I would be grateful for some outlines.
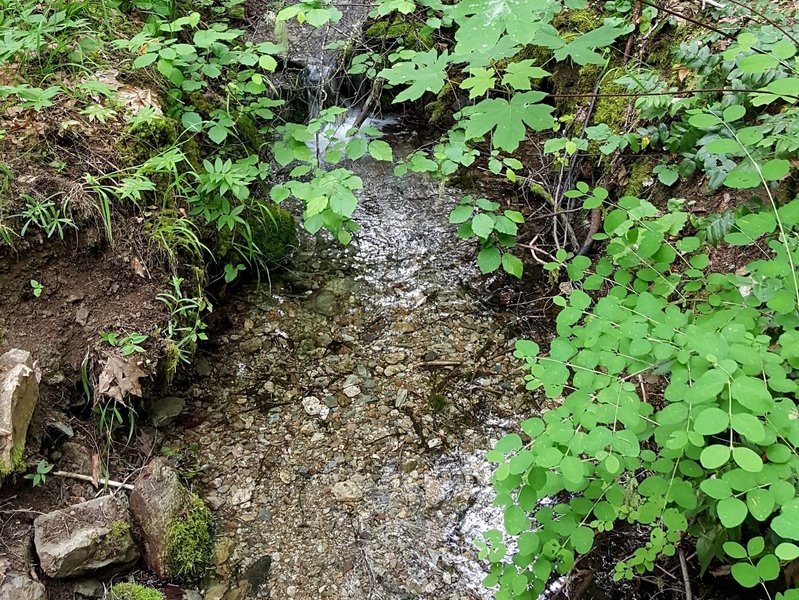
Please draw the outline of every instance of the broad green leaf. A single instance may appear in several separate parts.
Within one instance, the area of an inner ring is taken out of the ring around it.
[[[449,59],[447,51],[440,55],[434,50],[415,54],[411,61],[397,63],[390,68],[381,70],[380,75],[393,85],[411,84],[394,99],[394,103],[416,100],[426,92],[437,93],[443,88],[446,78],[446,69]]]
[[[376,160],[381,161],[391,161],[393,158],[393,154],[391,146],[387,142],[380,140],[374,140],[369,143],[368,148],[370,156]]]
[[[474,68],[469,70],[469,77],[464,80],[460,85],[460,88],[470,90],[469,98],[473,99],[486,94],[489,90],[493,89],[496,82],[496,74],[494,69]]]
[[[763,470],[763,462],[759,455],[749,448],[741,446],[738,446],[733,449],[732,454],[733,459],[743,470],[753,473],[757,473]]]
[[[715,470],[726,464],[729,460],[731,454],[729,446],[716,444],[706,447],[700,455],[700,461],[703,467],[710,470]]]
[[[551,114],[554,108],[540,103],[546,94],[539,92],[527,92],[519,94],[514,94],[510,102],[500,98],[487,99],[463,111],[467,118],[464,123],[467,139],[478,139],[493,129],[492,141],[496,148],[510,152],[515,151],[526,135],[527,128],[537,132],[549,129],[555,124]]]
[[[722,525],[728,528],[732,528],[741,524],[747,516],[748,512],[746,504],[737,498],[731,497],[720,500],[717,505],[717,512]]]
[[[494,229],[494,217],[488,214],[480,213],[474,217],[471,224],[473,233],[482,239],[487,239]]]
[[[729,416],[727,412],[715,407],[711,407],[705,409],[698,414],[694,422],[694,430],[703,435],[714,435],[719,433],[728,429],[730,421]]]
[[[760,583],[760,579],[757,568],[753,565],[747,562],[740,562],[731,566],[731,573],[734,579],[742,586],[746,588],[752,588],[756,586]]]
[[[505,73],[502,79],[502,84],[507,85],[517,90],[530,90],[531,86],[530,79],[540,79],[551,74],[540,67],[533,65],[533,61],[528,59],[513,63],[508,64],[505,70]]]
[[[449,222],[453,224],[458,224],[463,223],[467,221],[471,218],[473,211],[472,206],[468,205],[460,205],[451,211],[449,218]]]
[[[779,63],[778,59],[768,54],[754,54],[743,57],[738,60],[738,67],[746,73],[759,74],[764,72],[769,69],[776,67]]]
[[[478,253],[477,260],[479,268],[483,274],[491,273],[499,268],[501,264],[501,253],[499,249],[491,245],[490,247],[484,248]]]
[[[760,521],[765,521],[771,514],[775,506],[774,495],[768,490],[760,488],[752,490],[747,493],[746,501],[749,511],[756,520]]]
[[[530,521],[525,511],[516,505],[511,505],[506,508],[504,514],[504,523],[505,529],[509,535],[518,535],[530,529]]]
[[[504,270],[508,273],[520,279],[522,277],[523,269],[523,264],[521,260],[515,256],[507,252],[502,255],[502,265]]]
[[[775,550],[775,553],[778,558],[785,561],[792,561],[799,557],[799,546],[792,543],[784,542],[778,545]]]
[[[747,556],[747,552],[745,548],[740,544],[736,542],[732,541],[728,541],[723,544],[723,549],[727,555],[735,559],[745,559]]]

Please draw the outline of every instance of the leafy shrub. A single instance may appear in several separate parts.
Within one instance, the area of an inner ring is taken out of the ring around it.
[[[516,544],[510,547],[499,531],[488,532],[480,554],[492,563],[486,585],[501,585],[496,598],[535,598],[553,575],[568,572],[577,556],[591,552],[597,536],[625,522],[647,528],[649,541],[616,565],[614,577],[620,579],[650,571],[661,556],[673,556],[685,535],[694,539],[703,570],[713,559],[732,560],[732,577],[746,588],[777,580],[783,565],[799,557],[799,504],[797,500],[799,429],[796,400],[799,341],[796,275],[791,263],[799,257],[799,198],[773,212],[769,209],[738,218],[725,239],[729,245],[759,243],[771,252],[735,273],[707,273],[709,260],[697,236],[680,236],[688,217],[677,202],[664,215],[648,202],[627,196],[606,216],[604,227],[608,255],[593,264],[584,256],[569,261],[565,251],[548,268],[565,271],[573,289],[567,298],[558,296],[557,335],[544,354],[535,342],[518,341],[516,355],[527,362],[529,390],[541,388],[557,407],[521,423],[523,436],[513,433],[502,438],[488,457],[499,465],[493,478],[498,503],[504,507],[504,527]],[[587,292],[601,292],[596,302]],[[510,563],[507,549],[515,547]]]

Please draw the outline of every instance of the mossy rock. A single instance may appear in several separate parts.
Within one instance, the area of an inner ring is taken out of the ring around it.
[[[175,580],[183,582],[195,582],[201,579],[207,569],[211,564],[214,544],[213,525],[211,514],[198,496],[193,495],[193,504],[182,517],[173,519],[168,525],[166,533],[166,560],[169,571]]]
[[[291,213],[275,205],[263,206],[261,212],[249,221],[256,260],[267,266],[275,266],[281,263],[297,245],[297,224]]]
[[[109,594],[105,600],[165,600],[163,593],[154,588],[135,583],[125,582],[115,584],[111,589]]]
[[[140,166],[153,156],[175,145],[178,139],[179,129],[176,121],[167,117],[157,116],[126,127],[121,133],[117,143],[117,149],[120,161],[126,167]]]

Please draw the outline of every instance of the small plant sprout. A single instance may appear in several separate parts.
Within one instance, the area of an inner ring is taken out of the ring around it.
[[[42,459],[37,465],[35,472],[26,474],[24,478],[31,480],[33,487],[38,487],[46,482],[46,476],[53,470],[53,465],[48,463]]]
[[[30,279],[30,285],[33,291],[34,296],[37,298],[41,297],[44,290],[44,285],[35,279]]]

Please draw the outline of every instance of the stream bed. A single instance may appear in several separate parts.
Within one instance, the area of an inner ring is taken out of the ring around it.
[[[501,526],[501,510],[492,507],[491,465],[484,460],[485,451],[515,422],[513,417],[523,411],[523,374],[512,355],[514,341],[504,320],[492,315],[469,290],[480,281],[471,244],[457,241],[447,217],[456,192],[420,177],[394,178],[390,166],[363,160],[353,167],[364,183],[356,219],[363,227],[347,248],[320,236],[304,238],[289,271],[275,280],[238,294],[227,309],[229,330],[219,331],[199,358],[192,384],[185,390],[190,424],[168,430],[163,444],[177,450],[195,445],[205,472],[195,481],[217,514],[219,543],[215,558],[218,583],[206,598],[221,598],[253,564],[265,571],[255,597],[282,599],[481,599],[493,596],[480,585],[485,574],[472,541],[484,530]]]

